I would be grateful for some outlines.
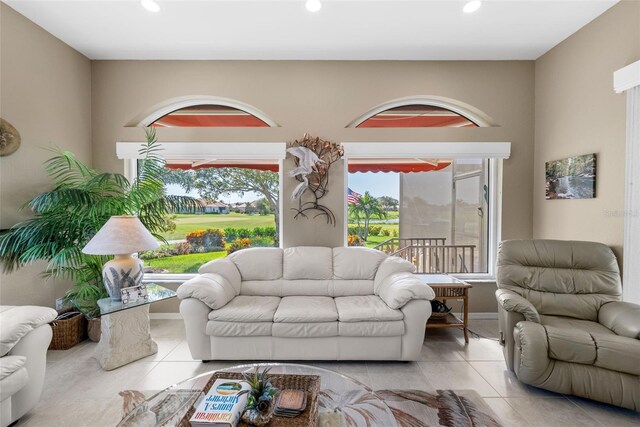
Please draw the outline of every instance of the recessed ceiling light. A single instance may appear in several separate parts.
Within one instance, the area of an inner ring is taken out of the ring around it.
[[[469,1],[464,5],[463,10],[464,13],[472,13],[477,11],[482,5],[482,1],[480,0],[471,0],[473,1]]]
[[[322,4],[320,0],[307,0],[305,4],[306,9],[311,12],[317,12],[322,8]]]
[[[141,0],[141,5],[147,10],[151,12],[158,12],[160,11],[160,7],[158,3],[156,1],[152,0]]]

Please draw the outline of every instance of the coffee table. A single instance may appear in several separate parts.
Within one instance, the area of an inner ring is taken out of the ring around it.
[[[213,373],[230,372],[252,372],[257,368],[271,367],[270,373],[279,374],[310,375],[319,375],[321,381],[319,403],[319,425],[333,426],[350,425],[377,427],[397,427],[398,425],[389,407],[367,386],[354,379],[331,370],[307,365],[288,363],[260,363],[235,366],[202,374],[171,386],[150,397],[131,411],[117,426],[124,427],[140,425],[149,426],[175,426],[191,407],[198,404],[204,397],[203,389]],[[342,418],[342,423],[338,422]]]

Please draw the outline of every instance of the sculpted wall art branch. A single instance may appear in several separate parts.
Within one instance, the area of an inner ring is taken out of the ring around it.
[[[298,201],[298,207],[292,208],[296,213],[294,218],[298,219],[300,217],[307,218],[312,214],[314,218],[325,217],[328,224],[336,225],[336,218],[332,211],[320,201],[328,193],[330,166],[344,156],[344,149],[338,144],[305,134],[302,139],[290,142],[287,152],[293,155],[296,167],[289,172],[289,176],[294,177],[301,183],[293,190],[292,198]]]

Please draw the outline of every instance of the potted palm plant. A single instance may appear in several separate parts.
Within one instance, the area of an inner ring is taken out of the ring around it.
[[[138,176],[130,181],[120,174],[100,172],[84,164],[70,152],[55,150],[55,155],[45,163],[46,170],[52,182],[52,189],[33,198],[24,207],[34,212],[32,217],[16,225],[0,236],[0,260],[4,272],[9,273],[22,266],[40,260],[46,260],[48,265],[44,276],[71,279],[76,284],[66,292],[65,298],[89,317],[98,314],[97,300],[107,296],[102,280],[102,268],[108,257],[83,254],[81,250],[110,217],[116,215],[137,215],[140,220],[155,237],[164,242],[161,233],[170,228],[169,213],[199,209],[199,203],[191,197],[166,195],[162,178],[165,163],[161,156],[154,128],[145,128],[146,143],[140,152],[142,158],[138,165]]]

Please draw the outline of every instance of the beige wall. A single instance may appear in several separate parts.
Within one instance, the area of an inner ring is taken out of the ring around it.
[[[161,141],[292,141],[307,132],[325,139],[341,142],[446,141],[512,141],[512,157],[504,163],[504,187],[503,238],[529,238],[532,234],[532,180],[534,93],[533,61],[453,62],[361,62],[181,61],[93,61],[92,66],[93,165],[101,169],[123,172],[123,162],[115,156],[115,141],[141,141],[143,134],[140,128],[125,126],[165,100],[188,95],[206,95],[235,99],[251,105],[263,111],[279,124],[280,128],[228,129],[159,129],[158,134]],[[446,97],[472,105],[492,117],[499,127],[475,129],[344,129],[347,124],[375,106],[389,100],[416,95],[433,95]],[[329,195],[325,199],[338,218],[338,226],[327,225],[324,220],[293,220],[291,190],[297,182],[287,177],[284,186],[284,245],[315,245],[338,246],[343,244],[344,180],[342,164],[336,163],[333,168]],[[480,285],[474,291],[478,295],[475,311],[487,312],[497,310],[492,294],[496,286]],[[293,162],[286,160],[285,172]]]
[[[640,1],[622,1],[537,60],[535,64],[535,151],[534,174],[534,237],[601,241],[613,247],[618,256],[622,255],[623,236],[625,133],[625,96],[614,93],[612,77],[614,71],[640,59]],[[545,161],[597,152],[597,198],[588,200],[545,200]]]
[[[29,213],[19,211],[20,206],[37,194],[47,189],[49,185],[42,163],[52,155],[45,148],[57,147],[74,152],[82,161],[91,162],[91,65],[88,59],[2,3],[0,7],[0,116],[12,123],[22,135],[22,147],[12,155],[0,158],[0,228],[9,228]],[[26,267],[11,275],[0,274],[0,304],[33,304],[53,306],[55,299],[63,294],[67,286],[63,283],[47,282],[39,276],[45,267],[44,263]]]

